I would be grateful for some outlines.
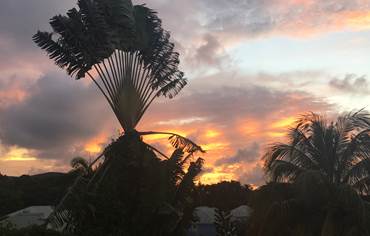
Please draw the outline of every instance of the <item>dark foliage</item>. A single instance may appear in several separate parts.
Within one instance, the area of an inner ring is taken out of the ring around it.
[[[299,236],[308,235],[331,236],[348,236],[353,235],[364,236],[368,236],[370,228],[368,223],[369,219],[369,204],[361,199],[359,195],[348,185],[337,185],[329,182],[326,176],[317,171],[309,171],[301,174],[295,183],[270,183],[257,189],[253,194],[251,206],[254,210],[249,223],[247,235],[264,236]]]
[[[73,232],[78,235],[183,235],[185,229],[190,223],[193,204],[192,196],[195,189],[194,180],[201,170],[203,160],[199,158],[193,161],[178,148],[169,159],[161,160],[154,153],[138,136],[123,135],[106,148],[104,161],[98,168],[93,171],[93,176],[81,175],[71,188],[69,192],[58,206],[56,211],[51,219],[51,223],[56,226],[61,226],[66,223],[65,231]]]
[[[229,211],[241,205],[249,205],[249,202],[252,191],[251,187],[248,185],[243,185],[236,181],[224,181],[215,184],[207,185],[198,185],[196,190],[195,201],[196,206],[205,206],[214,207],[219,209],[223,211]]]
[[[62,233],[53,230],[47,229],[44,228],[46,227],[40,226],[33,226],[20,229],[16,229],[10,225],[0,225],[0,236],[71,236],[73,235],[64,234],[60,234]]]
[[[272,145],[265,156],[265,168],[272,181],[285,182],[294,182],[297,177],[303,172],[310,170],[316,170],[322,173],[330,183],[337,184],[346,184],[351,186],[361,194],[369,194],[370,184],[370,114],[362,110],[354,113],[348,113],[338,117],[335,122],[329,122],[323,117],[314,113],[304,115],[297,120],[296,127],[290,130],[287,143],[277,143]]]
[[[230,212],[228,211],[224,211],[217,209],[216,208],[215,222],[216,232],[217,236],[236,236],[237,234],[237,230],[236,225],[232,222]]]
[[[0,216],[16,211],[29,206],[38,205],[56,205],[65,193],[67,188],[72,184],[76,177],[76,174],[50,173],[40,174],[31,176],[25,175],[17,177],[0,176]]]

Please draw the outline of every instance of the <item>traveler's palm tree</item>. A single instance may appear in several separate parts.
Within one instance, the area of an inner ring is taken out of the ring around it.
[[[347,184],[351,186],[360,193],[369,193],[370,187],[370,114],[362,110],[355,113],[348,113],[339,117],[336,122],[329,123],[321,116],[313,113],[302,116],[296,123],[296,127],[290,130],[288,143],[274,143],[264,157],[265,161],[265,169],[273,181],[285,182],[286,181],[293,181],[303,172],[309,170],[316,170],[322,172],[326,177],[330,183],[339,184]]]
[[[53,32],[44,32],[38,31],[33,38],[34,42],[48,53],[49,57],[60,67],[66,70],[69,75],[77,79],[86,77],[93,82],[105,98],[113,111],[124,131],[124,135],[107,147],[102,154],[85,169],[93,171],[92,175],[80,175],[57,207],[53,217],[54,222],[76,229],[77,220],[88,220],[87,212],[98,215],[97,210],[89,205],[88,211],[74,211],[76,205],[81,206],[90,202],[91,196],[99,197],[111,197],[107,193],[120,195],[119,201],[132,209],[132,215],[121,219],[136,220],[131,216],[141,212],[137,209],[141,204],[135,202],[141,199],[137,196],[144,188],[151,189],[151,193],[156,194],[155,184],[151,185],[146,182],[151,181],[157,184],[164,181],[156,182],[156,175],[161,176],[164,171],[160,166],[164,165],[152,152],[154,151],[166,157],[169,164],[175,160],[150,145],[143,142],[141,138],[143,135],[160,134],[168,135],[171,143],[174,147],[186,153],[190,157],[197,151],[204,152],[201,147],[185,137],[169,132],[155,132],[151,131],[139,132],[134,130],[144,114],[155,99],[161,96],[172,98],[188,83],[179,69],[179,54],[174,51],[174,44],[169,41],[170,33],[162,29],[161,22],[156,13],[143,5],[133,5],[131,0],[78,0],[78,9],[74,8],[68,11],[65,16],[61,15],[54,16],[50,21]],[[183,162],[175,162],[175,174],[171,177],[176,183],[173,188],[176,194],[170,203],[175,205],[182,201],[193,182],[194,177],[199,174],[202,164],[202,158],[190,164],[187,173],[181,172]],[[98,167],[93,168],[100,157],[104,157],[104,161]],[[130,193],[120,191],[119,187],[125,190],[124,185]],[[153,174],[154,169],[161,173]],[[127,203],[130,198],[134,203]],[[135,175],[137,179],[129,179]],[[104,203],[103,199],[100,204]]]
[[[136,133],[135,128],[145,112],[157,97],[163,96],[173,98],[187,83],[183,73],[178,69],[179,61],[179,54],[174,51],[174,44],[169,41],[170,33],[162,29],[161,21],[153,11],[143,5],[132,5],[131,0],[78,0],[78,9],[74,8],[68,11],[66,16],[58,15],[53,17],[49,22],[54,32],[44,32],[38,31],[33,38],[36,44],[47,52],[50,58],[54,60],[57,65],[66,70],[68,74],[78,79],[88,77],[96,85],[108,102],[126,134]],[[166,134],[170,136],[170,141],[176,148],[180,148],[187,152],[204,151],[199,146],[182,136],[168,132],[139,132],[139,135]]]

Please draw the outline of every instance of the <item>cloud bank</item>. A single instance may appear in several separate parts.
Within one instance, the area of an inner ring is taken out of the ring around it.
[[[298,114],[306,111],[331,112],[336,108],[322,97],[316,96],[306,90],[316,73],[266,74],[251,75],[246,72],[235,73],[236,63],[229,50],[251,39],[274,37],[302,37],[344,30],[368,30],[370,23],[370,3],[366,0],[333,0],[327,1],[311,0],[193,0],[172,2],[168,0],[147,0],[147,5],[157,10],[166,28],[170,30],[181,56],[183,69],[191,77],[189,85],[174,100],[159,100],[151,107],[138,128],[144,130],[174,131],[190,137],[207,149],[205,169],[201,181],[214,182],[223,179],[239,179],[245,183],[262,184],[263,178],[260,157],[266,144],[272,140],[283,139],[285,130]],[[86,82],[69,80],[32,42],[31,37],[39,29],[48,30],[48,19],[73,7],[76,1],[42,0],[30,0],[24,1],[4,0],[0,9],[0,127],[0,171],[9,174],[35,173],[45,171],[68,170],[68,162],[75,154],[93,158],[111,138],[118,133],[119,125],[103,98],[92,85]],[[348,93],[363,93],[368,85],[366,77],[351,76],[337,77],[326,84],[329,88]],[[165,149],[169,147],[165,140],[155,137],[147,141]]]

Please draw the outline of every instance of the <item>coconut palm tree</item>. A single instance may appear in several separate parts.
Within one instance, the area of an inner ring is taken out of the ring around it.
[[[348,185],[341,184],[337,185],[329,182],[325,175],[319,171],[309,170],[300,174],[294,183],[279,183],[273,182],[261,187],[254,192],[251,206],[254,210],[251,217],[247,235],[266,236],[307,236],[311,235],[330,236],[350,236],[354,235],[363,236],[368,236],[370,231],[368,223],[369,219],[369,203],[363,201],[357,193]]]
[[[358,193],[368,194],[370,189],[370,114],[362,110],[354,113],[347,113],[338,117],[335,122],[329,122],[323,117],[315,113],[305,114],[298,119],[295,127],[290,129],[288,135],[288,139],[286,143],[276,143],[272,145],[264,156],[266,173],[270,176],[272,181],[285,182],[294,182],[297,177],[303,172],[310,170],[316,170],[322,172],[331,184],[346,184],[352,186]]]

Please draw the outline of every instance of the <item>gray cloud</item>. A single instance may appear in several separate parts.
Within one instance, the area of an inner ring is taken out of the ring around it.
[[[358,76],[354,74],[347,74],[343,79],[335,78],[331,80],[330,79],[329,85],[333,88],[342,92],[344,92],[356,94],[368,94],[370,91],[370,84],[365,75],[361,76]]]
[[[256,34],[270,30],[274,28],[276,24],[275,21],[278,19],[274,19],[270,14],[268,10],[269,6],[269,1],[253,0],[246,0],[242,1],[234,0],[230,1],[220,0],[204,0],[199,2],[199,3],[205,11],[207,22],[206,26],[210,29],[217,31],[238,32],[246,32]]]
[[[161,121],[170,120],[181,120],[191,117],[201,117],[206,119],[197,119],[195,123],[191,122],[176,123],[173,127],[185,130],[195,128],[194,132],[187,135],[199,143],[203,127],[209,124],[222,131],[222,136],[226,139],[231,141],[231,150],[239,150],[236,155],[222,161],[218,164],[235,163],[239,161],[245,163],[257,161],[260,143],[266,142],[266,137],[261,136],[265,130],[259,130],[260,136],[246,140],[244,134],[240,133],[239,127],[246,117],[265,122],[271,122],[271,117],[283,115],[295,115],[300,112],[310,110],[315,111],[330,110],[332,106],[309,94],[301,92],[289,92],[271,89],[256,85],[229,83],[227,73],[218,79],[206,78],[192,81],[180,95],[172,100],[160,100],[152,106],[140,125],[139,130],[163,130],[168,124],[162,125]],[[98,93],[96,88],[85,84],[84,81],[75,81],[59,74],[44,77],[30,85],[28,97],[23,101],[1,108],[0,127],[0,136],[4,147],[15,145],[33,150],[37,157],[52,159],[66,164],[71,157],[78,155],[86,156],[83,147],[87,140],[94,137],[100,132],[105,130],[107,134],[113,134],[119,125],[102,96]],[[249,169],[243,169],[243,172],[234,173],[238,176],[248,175],[250,179],[262,173],[251,174]],[[163,144],[155,143],[161,150],[166,148]],[[243,177],[243,181],[248,182],[247,177]],[[250,142],[257,142],[248,146]]]
[[[199,67],[199,64],[204,64],[209,66],[224,67],[225,67],[225,62],[227,65],[230,60],[230,56],[225,53],[223,46],[220,43],[216,37],[210,34],[205,34],[204,37],[204,44],[203,44],[196,49],[196,52],[194,58],[190,58],[191,61],[196,62],[196,66]]]
[[[203,0],[198,2],[204,13],[206,21],[205,26],[211,30],[220,32],[240,34],[251,37],[264,33],[269,33],[275,31],[295,33],[298,31],[306,29],[313,31],[325,27],[330,28],[336,24],[335,20],[332,16],[339,13],[349,11],[360,11],[366,9],[370,9],[370,5],[368,2],[361,0],[350,1],[346,0],[314,1],[309,4],[302,2],[288,2],[281,0],[276,0],[272,1],[268,0]]]
[[[67,9],[74,7],[76,0],[66,0],[62,1],[54,0],[50,0],[46,1],[42,0],[31,0],[27,1],[15,0],[4,0],[0,3],[2,4],[0,11],[0,28],[1,36],[11,36],[12,40],[15,40],[20,46],[27,45],[29,46],[32,42],[32,35],[39,29],[44,30],[48,28],[48,22],[51,17],[59,13],[65,13]]]
[[[265,183],[265,177],[263,169],[260,163],[256,163],[253,167],[248,169],[242,169],[237,171],[240,173],[242,173],[239,178],[240,181],[244,183],[252,184],[256,186],[259,186]]]
[[[217,165],[226,165],[240,163],[251,163],[256,161],[259,160],[260,149],[260,145],[258,143],[254,142],[245,148],[241,149],[238,150],[235,155],[234,155],[230,157],[226,157],[219,159],[214,163]]]
[[[278,112],[281,114],[288,114],[304,110],[318,111],[331,109],[331,105],[320,99],[308,93],[299,91],[287,91],[277,90],[251,84],[243,84],[237,83],[233,84],[235,80],[228,80],[227,75],[219,75],[224,77],[216,79],[217,75],[212,78],[192,80],[189,86],[184,89],[183,93],[171,101],[167,101],[165,105],[161,102],[154,104],[144,119],[146,124],[157,123],[152,119],[164,118],[169,120],[184,119],[191,117],[199,117],[206,118],[204,122],[212,122],[225,127],[234,122],[246,117],[257,119],[261,119],[267,117],[274,112]],[[245,77],[239,80],[251,80]]]
[[[94,87],[84,85],[82,81],[67,80],[64,76],[47,76],[38,80],[34,85],[29,88],[30,93],[27,99],[21,102],[5,108],[1,111],[2,115],[0,118],[1,126],[0,134],[3,145],[14,145],[39,151],[41,153],[54,154],[49,156],[39,155],[43,157],[54,158],[81,144],[85,140],[94,136],[105,128],[107,123],[113,121],[113,115],[108,109],[103,98]]]
[[[104,100],[93,87],[85,86],[81,81],[77,82],[66,79],[54,70],[54,65],[33,43],[31,38],[37,29],[49,29],[48,20],[53,16],[75,6],[76,0],[61,1],[57,0],[4,0],[0,9],[0,68],[2,72],[10,70],[0,82],[0,92],[20,88],[28,93],[29,97],[22,101],[1,100],[0,135],[2,143],[6,146],[16,145],[34,150],[38,157],[64,161],[82,152],[82,145],[89,139],[104,129],[113,130],[119,126]],[[314,111],[331,110],[332,106],[310,94],[298,91],[289,92],[233,81],[226,79],[233,76],[229,70],[222,74],[216,74],[213,78],[193,80],[175,100],[156,103],[145,116],[140,128],[159,130],[163,126],[157,125],[159,121],[183,119],[190,117],[199,117],[206,118],[202,124],[209,122],[221,130],[226,139],[233,141],[232,148],[243,153],[243,148],[252,140],[245,140],[238,129],[239,122],[243,122],[246,117],[268,121],[274,116],[295,114],[300,111]],[[300,22],[300,18],[308,9],[283,8],[275,8],[278,1],[258,0],[199,0],[179,1],[175,4],[166,0],[148,0],[148,6],[158,11],[165,27],[171,31],[183,58],[194,59],[194,51],[205,70],[224,62],[223,41],[217,34],[209,31],[229,33],[230,38],[239,33],[249,36],[257,35],[286,27],[286,22]],[[337,12],[346,9],[359,9],[355,1],[316,1],[322,12]],[[247,182],[260,174],[257,166],[252,173],[244,170],[247,174],[242,178]],[[318,16],[317,22],[308,22],[313,25],[325,23],[324,14]],[[38,80],[26,81],[46,73],[50,73],[46,77]],[[199,136],[196,132],[188,134],[197,141]],[[252,81],[256,78],[240,78],[240,80]],[[182,126],[189,127],[195,124],[189,123]],[[261,140],[253,140],[261,144],[265,139]]]

